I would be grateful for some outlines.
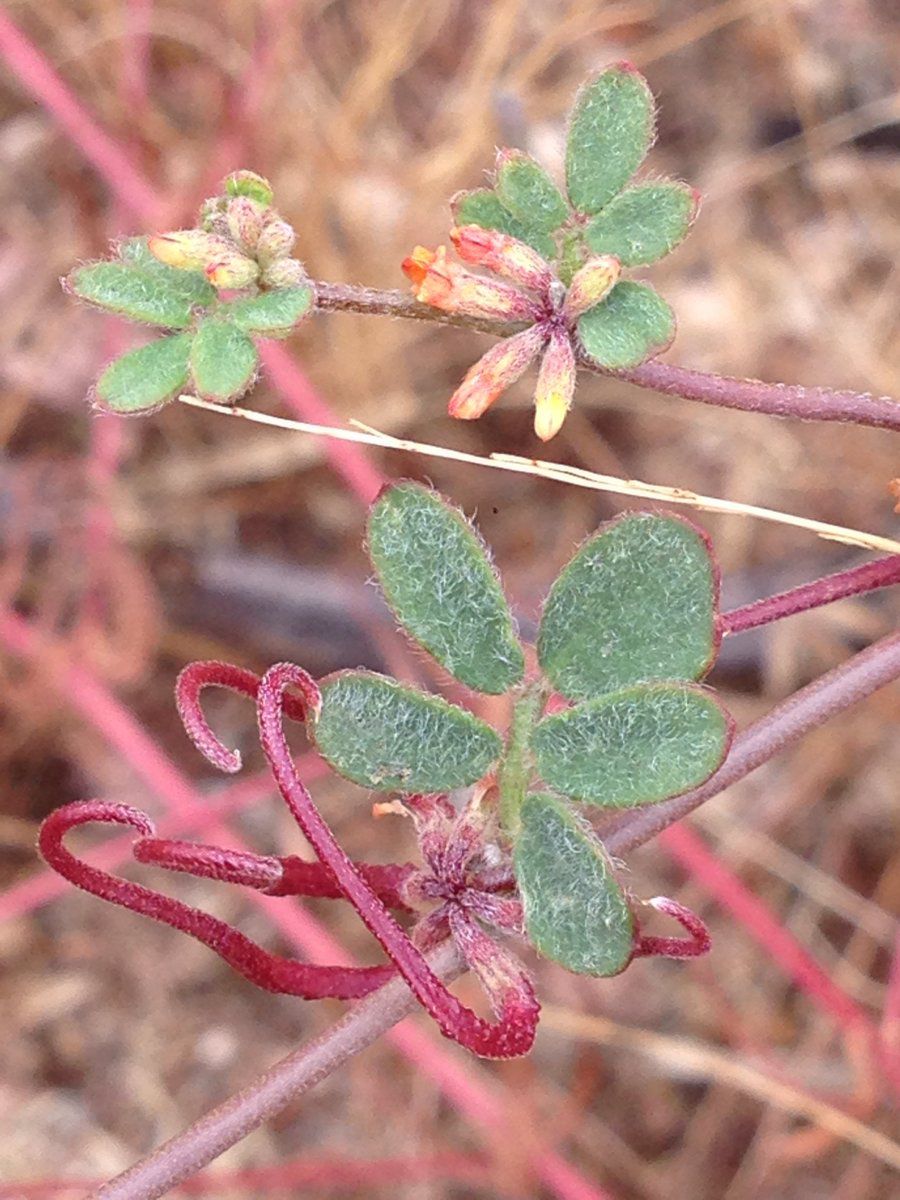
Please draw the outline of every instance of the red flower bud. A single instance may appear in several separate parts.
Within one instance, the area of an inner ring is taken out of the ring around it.
[[[480,417],[499,395],[520,377],[539,353],[546,339],[546,334],[541,326],[535,325],[496,344],[471,368],[449,402],[448,411],[450,416],[460,419],[471,420]]]
[[[534,320],[542,314],[536,302],[519,290],[501,282],[473,274],[447,258],[447,248],[441,245],[434,251],[418,245],[402,264],[402,269],[413,284],[413,292],[417,300],[447,312],[500,320]]]
[[[553,273],[549,263],[535,250],[525,243],[500,231],[484,229],[476,224],[453,228],[449,234],[460,257],[464,261],[498,273],[529,289],[542,292],[548,288],[553,278]]]

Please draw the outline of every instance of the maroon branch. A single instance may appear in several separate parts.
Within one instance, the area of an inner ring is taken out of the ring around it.
[[[726,635],[738,633],[845,598],[900,583],[900,554],[895,554],[847,570],[829,575],[779,594],[767,597],[720,616],[720,631]]]
[[[833,421],[900,431],[900,402],[890,397],[876,397],[870,394],[723,376],[653,359],[630,370],[612,371],[602,368],[582,350],[578,356],[578,365],[586,370],[661,393],[722,407],[800,420]],[[418,302],[398,290],[374,289],[354,285],[316,282],[317,308],[323,311],[340,311],[430,321],[506,337],[526,327],[520,323],[504,323],[449,313]]]

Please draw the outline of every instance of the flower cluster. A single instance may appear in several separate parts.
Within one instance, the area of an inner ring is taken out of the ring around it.
[[[477,419],[539,356],[541,360],[535,395],[534,429],[538,437],[546,442],[557,434],[573,401],[576,377],[576,321],[610,294],[620,275],[620,261],[612,255],[593,256],[575,272],[567,288],[550,263],[528,244],[500,231],[470,225],[452,228],[449,236],[462,261],[483,268],[512,282],[475,274],[448,258],[446,246],[431,250],[418,245],[402,264],[417,300],[447,312],[512,322],[530,322],[526,329],[498,342],[471,368],[449,402],[449,415],[464,420]]]
[[[309,283],[303,264],[290,256],[295,240],[295,231],[273,208],[274,193],[268,181],[255,173],[245,170],[236,172],[225,181],[224,194],[207,199],[201,208],[199,228],[162,233],[148,238],[148,247],[152,255],[163,264],[183,270],[201,270],[215,288],[223,290],[243,289],[255,285],[270,288],[298,287]]]

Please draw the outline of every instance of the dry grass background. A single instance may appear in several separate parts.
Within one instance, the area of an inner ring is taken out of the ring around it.
[[[586,72],[622,56],[644,69],[661,105],[652,169],[688,178],[707,198],[693,236],[652,275],[680,316],[672,360],[717,371],[899,394],[900,20],[888,0],[621,0],[609,3],[472,0],[225,0],[216,6],[180,0],[15,0],[4,7],[163,192],[192,205],[228,170],[243,164],[269,175],[315,277],[396,287],[400,259],[413,243],[446,237],[448,195],[479,183],[497,144],[521,145],[558,170],[566,108]],[[201,789],[218,788],[179,732],[170,693],[176,671],[190,658],[220,656],[258,668],[286,656],[318,673],[345,664],[396,668],[432,684],[426,663],[406,663],[366,581],[359,506],[324,460],[325,444],[173,406],[154,419],[106,426],[88,415],[84,393],[123,333],[60,295],[57,279],[76,260],[101,254],[111,234],[137,228],[46,114],[5,74],[0,77],[0,498],[3,526],[2,598],[111,684]],[[893,1122],[872,1062],[774,968],[764,950],[654,845],[631,863],[638,892],[674,894],[703,913],[715,932],[713,955],[692,965],[641,963],[613,982],[583,981],[536,963],[549,1014],[530,1060],[477,1070],[506,1082],[506,1122],[486,1135],[459,1117],[427,1077],[382,1045],[223,1158],[222,1167],[269,1165],[308,1154],[363,1158],[487,1153],[474,1179],[372,1177],[341,1194],[424,1198],[544,1194],[527,1167],[527,1144],[557,1145],[617,1200],[880,1200],[896,1194],[897,1174],[849,1137],[841,1113],[889,1135]],[[194,943],[77,895],[0,925],[0,1181],[110,1175],[329,1022],[341,1008],[261,995]],[[820,731],[697,814],[695,828],[854,998],[878,1017],[884,997],[900,889],[896,685]],[[897,437],[877,430],[808,426],[708,408],[585,377],[574,411],[548,457],[899,536],[887,481],[899,474]],[[308,323],[289,348],[334,412],[410,437],[475,451],[534,454],[527,382],[475,426],[446,420],[445,398],[486,341],[478,334],[338,314]],[[40,870],[32,850],[39,818],[60,802],[97,793],[154,807],[135,775],[74,708],[51,695],[44,674],[11,655],[2,662],[4,716],[0,739],[0,887],[9,888]],[[527,632],[550,579],[580,538],[622,504],[554,483],[384,453],[384,472],[426,476],[480,518]],[[896,625],[898,598],[884,595],[796,618],[729,643],[716,678],[741,723]],[[803,534],[734,517],[707,517],[735,604],[860,560],[858,554]],[[315,791],[348,848],[380,860],[410,853],[403,828],[370,820],[364,795],[324,778]],[[199,883],[166,881],[173,890],[266,937],[261,917],[236,894]],[[242,813],[240,827],[263,849],[298,845],[274,797]],[[248,710],[222,702],[218,719],[256,768]],[[373,953],[354,918],[333,907],[320,910],[349,947]],[[799,1117],[782,1090],[785,1083],[827,1106],[814,1122]],[[99,556],[88,551],[110,512],[116,530]],[[283,412],[278,396],[263,383],[252,405]],[[263,1195],[261,1186],[218,1186],[216,1196]],[[332,1194],[323,1182],[265,1195]],[[118,452],[123,466],[111,482],[102,466]]]

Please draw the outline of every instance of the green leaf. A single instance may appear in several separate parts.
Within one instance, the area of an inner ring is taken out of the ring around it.
[[[630,63],[620,63],[605,70],[583,87],[576,98],[569,128],[566,159],[566,175],[569,198],[576,210],[596,214],[624,187],[643,160],[653,140],[655,124],[655,103],[646,81]]]
[[[524,227],[545,233],[549,233],[559,228],[567,219],[569,212],[566,202],[551,178],[535,160],[521,151],[506,150],[499,153],[496,177],[496,194],[502,204]]]
[[[270,338],[286,337],[311,312],[315,296],[311,286],[278,288],[252,297],[242,298],[222,306],[218,311],[240,329]]]
[[[72,271],[66,279],[66,288],[73,294],[107,311],[119,314],[132,320],[169,328],[184,328],[190,324],[192,317],[191,301],[181,292],[168,286],[167,281],[151,273],[120,262],[98,262],[79,267]]]
[[[558,691],[573,700],[586,699],[646,681],[699,679],[710,669],[717,650],[718,575],[705,534],[680,517],[628,512],[604,526],[580,548],[552,586],[543,612],[538,639],[538,657],[545,675]]]
[[[213,317],[206,320],[200,325],[195,336],[190,357],[190,368],[192,380],[199,395],[212,401],[227,402],[235,400],[246,391],[253,381],[259,362],[258,352],[249,336],[229,322],[219,320]]]
[[[695,685],[675,683],[642,684],[579,704],[542,720],[535,728],[531,740],[540,774],[548,785],[572,798],[606,807],[626,808],[657,802],[696,787],[711,775],[722,762],[730,740],[731,720],[712,694]]]
[[[585,230],[585,239],[596,254],[615,255],[625,267],[651,264],[669,253],[681,242],[688,232],[699,208],[699,194],[685,183],[667,181],[643,184],[627,189],[614,198],[591,222]]]
[[[175,268],[159,261],[149,250],[147,236],[141,236],[120,241],[115,248],[121,262],[129,263],[153,274],[166,282],[171,291],[182,296],[192,304],[198,306],[207,306],[216,300],[216,292],[202,271]]]
[[[369,552],[386,598],[402,625],[458,680],[483,693],[502,694],[521,679],[524,671],[524,658],[501,585],[483,544],[462,513],[432,490],[410,481],[386,489],[372,507],[368,529]]]
[[[100,406],[115,413],[126,414],[154,411],[177,395],[186,385],[188,374],[188,362],[193,334],[182,333],[158,339],[113,361],[102,373],[96,385],[95,394]]]
[[[616,285],[605,300],[586,312],[578,321],[578,333],[585,352],[601,367],[616,370],[632,368],[665,349],[671,344],[675,334],[675,318],[671,308],[650,285],[623,280]]]
[[[595,976],[612,976],[623,970],[631,960],[633,945],[633,919],[621,887],[616,881],[609,858],[601,843],[562,801],[548,794],[527,795],[521,811],[521,828],[514,847],[514,865],[517,884],[524,904],[526,930],[530,939],[540,953],[576,973]]]
[[[312,732],[317,748],[338,773],[359,785],[380,791],[441,792],[471,784],[483,776],[499,756],[503,744],[495,731],[470,713],[439,698],[403,686],[388,677],[364,671],[344,671],[321,684],[323,706]]]
[[[488,229],[498,230],[529,244],[548,260],[554,259],[558,252],[553,240],[541,231],[527,227],[515,218],[502,204],[496,192],[490,189],[478,190],[459,192],[451,200],[451,211],[455,225],[461,226],[472,224]]]

